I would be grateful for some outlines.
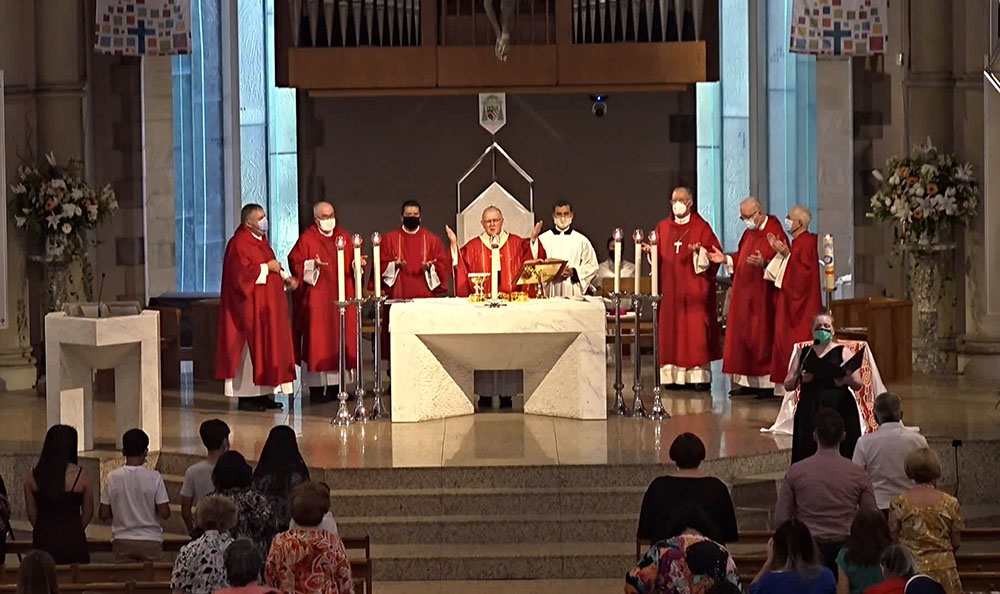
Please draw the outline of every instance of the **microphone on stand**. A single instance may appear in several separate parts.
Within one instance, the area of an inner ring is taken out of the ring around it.
[[[102,300],[103,286],[106,274],[105,272],[102,272],[99,287],[97,302],[97,308],[98,306],[97,315],[98,318],[102,318]]]

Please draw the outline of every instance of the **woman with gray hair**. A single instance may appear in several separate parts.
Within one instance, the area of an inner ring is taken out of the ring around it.
[[[235,503],[226,497],[215,495],[200,499],[196,512],[196,525],[203,531],[202,535],[181,548],[172,570],[171,587],[173,594],[210,594],[229,585],[226,576],[223,559],[226,548],[234,541],[229,532],[236,525],[238,511]]]
[[[928,576],[916,573],[914,558],[906,548],[900,545],[890,545],[883,552],[880,558],[880,563],[885,580],[881,583],[867,589],[864,594],[942,594],[946,591],[941,585]]]

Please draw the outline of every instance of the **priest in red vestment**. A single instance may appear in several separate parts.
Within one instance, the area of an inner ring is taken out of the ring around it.
[[[459,249],[457,238],[453,230],[446,226],[446,231],[449,241],[453,264],[456,268],[456,294],[461,297],[467,297],[472,290],[468,277],[469,273],[493,273],[493,248],[499,252],[498,292],[503,293],[526,290],[516,284],[517,277],[525,261],[536,258],[546,258],[544,248],[537,239],[541,229],[541,221],[536,224],[528,240],[503,230],[503,215],[500,209],[494,206],[490,206],[483,210],[481,222],[484,232]],[[501,408],[512,408],[512,398],[522,390],[517,372],[500,370],[475,370],[474,375],[475,392],[479,397],[479,408],[491,408],[493,396],[499,396]],[[485,289],[489,294],[491,284],[487,282]]]
[[[334,207],[329,202],[319,202],[313,208],[314,224],[304,231],[289,254],[289,264],[293,275],[300,280],[299,288],[293,295],[293,325],[296,350],[296,360],[300,361],[303,385],[309,387],[311,400],[315,402],[330,401],[340,392],[342,380],[339,375],[339,353],[340,339],[339,310],[334,302],[338,299],[337,238],[342,236],[345,241],[345,298],[355,298],[354,269],[356,265],[351,235],[337,224]],[[351,370],[356,365],[357,347],[356,307],[352,306],[346,310],[346,369]]]
[[[248,204],[241,210],[241,224],[227,244],[223,262],[215,369],[216,379],[224,381],[224,391],[227,396],[239,397],[239,410],[260,411],[283,407],[267,395],[281,393],[292,394],[295,377],[294,351],[285,288],[295,289],[299,282],[282,268],[268,242],[266,235],[268,224],[265,211],[259,204]]]
[[[737,255],[726,255],[715,249],[709,258],[716,263],[725,263],[733,281],[731,291],[723,358],[723,372],[730,375],[734,386],[731,395],[753,394],[759,398],[773,396],[774,384],[770,380],[774,330],[774,318],[778,290],[764,276],[764,268],[776,253],[768,241],[768,234],[783,241],[786,237],[777,218],[764,213],[760,200],[751,196],[740,203],[740,217],[747,228],[740,240]]]
[[[715,279],[718,271],[718,264],[711,263],[707,257],[708,249],[719,249],[720,243],[708,223],[694,211],[693,193],[687,188],[682,187],[674,189],[671,196],[672,215],[656,226],[660,293],[662,298],[659,314],[659,348],[660,382],[670,389],[688,388],[703,391],[709,390],[711,381],[710,363],[721,358],[719,323],[717,316]]]
[[[421,206],[417,201],[409,200],[403,203],[401,213],[401,227],[386,233],[382,240],[380,254],[383,290],[388,298],[394,300],[404,300],[442,296],[447,292],[450,265],[439,237],[421,226]],[[387,310],[383,317],[382,334],[382,358],[389,361],[388,316]]]
[[[777,303],[775,313],[775,331],[772,353],[771,380],[775,385],[775,393],[781,392],[795,343],[812,340],[813,318],[823,310],[820,287],[820,274],[817,241],[817,235],[807,231],[812,217],[809,210],[801,206],[793,206],[785,219],[785,229],[793,236],[790,246],[774,235],[769,235],[768,240],[776,254],[765,271],[766,278],[773,282],[778,291]]]

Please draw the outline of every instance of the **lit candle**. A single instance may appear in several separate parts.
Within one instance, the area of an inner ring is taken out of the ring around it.
[[[642,244],[643,234],[642,230],[636,229],[633,235],[635,253],[634,278],[634,287],[633,294],[637,295],[640,294],[640,281],[642,264]]]
[[[832,234],[826,234],[823,238],[823,251],[824,273],[824,287],[826,291],[833,292],[836,288],[835,281],[834,242]]]
[[[355,293],[355,298],[360,300],[362,297],[362,274],[363,270],[362,263],[362,251],[361,253],[362,237],[358,234],[353,235],[354,255],[354,271]]]
[[[496,235],[491,238],[491,296],[494,300],[499,298],[499,276],[500,264],[499,239]]]
[[[651,295],[655,297],[659,294],[658,279],[658,233],[654,230],[649,233],[651,269]]]
[[[381,281],[380,258],[380,246],[381,238],[379,232],[373,232],[371,239],[373,246],[373,255],[374,265],[373,263],[374,287],[375,297],[377,298],[381,297]]]
[[[344,252],[346,245],[346,239],[342,236],[338,236],[336,241],[338,264],[338,301],[342,302],[346,301],[345,292],[345,259]]]
[[[621,242],[623,234],[621,228],[616,228],[613,235],[614,243],[614,293],[620,293],[621,262]]]

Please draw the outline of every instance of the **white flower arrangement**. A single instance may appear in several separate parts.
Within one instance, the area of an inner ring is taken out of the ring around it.
[[[11,193],[10,206],[17,227],[24,229],[40,238],[45,244],[48,256],[59,258],[78,258],[83,256],[86,250],[86,232],[95,228],[119,207],[116,198],[109,184],[96,191],[84,180],[82,162],[78,160],[71,160],[65,165],[60,165],[53,154],[49,152],[44,163],[37,165],[23,165],[18,168],[17,182],[10,186]]]
[[[874,170],[872,174],[880,187],[871,199],[868,217],[889,222],[894,226],[896,237],[904,246],[926,248],[936,245],[941,241],[941,233],[956,224],[965,224],[977,212],[979,201],[979,189],[970,163],[961,164],[953,154],[938,152],[929,139],[925,144],[915,146],[912,154],[905,158],[891,157],[887,162],[884,171]]]

